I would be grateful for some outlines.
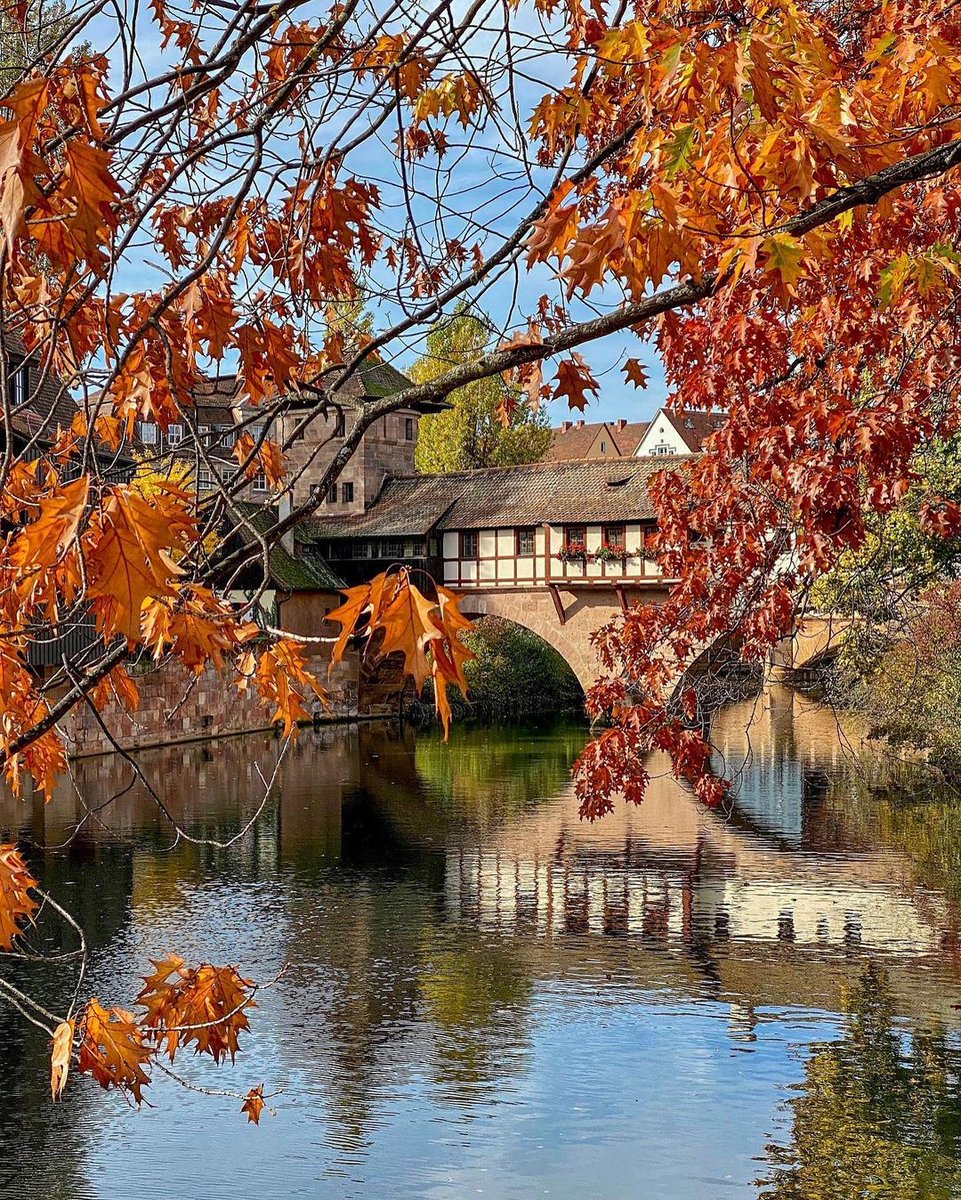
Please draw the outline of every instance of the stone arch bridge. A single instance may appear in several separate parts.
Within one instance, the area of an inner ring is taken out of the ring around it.
[[[310,541],[347,583],[357,583],[400,561],[424,570],[458,595],[466,616],[497,615],[532,630],[561,653],[586,691],[600,672],[591,636],[615,616],[638,603],[664,601],[670,581],[663,578],[649,544],[657,525],[649,491],[652,478],[663,470],[685,470],[690,458],[661,457],[551,462],[453,473],[388,478],[373,504],[361,514],[318,523]],[[778,648],[775,664],[782,675],[826,654],[832,645],[832,631],[824,625]]]

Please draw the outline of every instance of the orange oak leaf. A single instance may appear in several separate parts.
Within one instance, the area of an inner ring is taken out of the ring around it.
[[[474,655],[459,637],[471,624],[460,612],[455,594],[440,586],[436,586],[437,600],[430,600],[412,581],[410,570],[404,568],[398,571],[381,573],[368,584],[344,590],[345,603],[327,615],[342,626],[332,654],[332,663],[340,660],[351,637],[363,638],[366,650],[383,657],[396,652],[403,657],[405,674],[410,675],[419,694],[429,677],[433,680],[436,709],[448,736],[451,712],[447,691],[448,684],[456,683],[466,695],[467,684],[462,665]]]
[[[87,551],[89,577],[88,594],[92,598],[100,627],[109,636],[121,631],[131,643],[141,636],[141,615],[144,603],[148,598],[176,595],[174,580],[183,573],[169,554],[177,539],[177,526],[171,524],[171,512],[157,496],[151,502],[132,491],[118,488],[105,501],[101,510],[101,526]]]
[[[266,1106],[263,1093],[264,1084],[262,1084],[249,1090],[241,1107],[241,1111],[246,1114],[250,1123],[258,1124],[261,1116]]]
[[[53,494],[41,500],[36,517],[25,526],[12,545],[10,555],[12,562],[23,571],[50,566],[55,563],[77,534],[89,496],[89,476],[83,475],[74,481],[61,486]]]
[[[568,404],[571,409],[584,410],[588,402],[587,391],[598,393],[600,387],[584,359],[574,351],[569,359],[562,360],[558,365],[557,376],[552,398],[558,399],[565,395],[568,399]]]
[[[60,1023],[54,1031],[52,1042],[51,1063],[51,1091],[52,1097],[55,1101],[62,1095],[68,1077],[73,1048],[73,1041],[75,1030],[75,1021],[67,1020]]]
[[[640,389],[645,389],[648,385],[648,378],[647,371],[643,364],[637,359],[627,359],[622,369],[628,382],[632,383],[636,387]]]
[[[145,1069],[155,1055],[155,1047],[145,1044],[143,1030],[133,1014],[119,1007],[104,1008],[95,997],[87,1003],[78,1020],[80,1039],[78,1070],[91,1075],[104,1089],[115,1087],[133,1098],[138,1105],[143,1102],[142,1090],[151,1080]]]
[[[36,886],[37,882],[30,873],[21,855],[13,844],[0,845],[0,950],[8,951],[12,949],[15,939],[22,931],[23,927],[32,917],[39,904],[30,894],[30,890]]]
[[[229,1056],[232,1061],[238,1051],[238,1034],[250,1028],[246,1012],[256,1004],[251,995],[252,981],[241,977],[234,966],[215,967],[207,963],[191,969],[177,956],[154,962],[155,972],[145,978],[145,985],[136,1001],[147,1010],[143,1023],[145,1036],[163,1046],[172,1061],[179,1047],[193,1044],[197,1053],[210,1054],[218,1064]]]

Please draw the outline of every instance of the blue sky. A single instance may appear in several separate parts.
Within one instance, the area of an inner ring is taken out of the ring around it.
[[[455,117],[446,128],[453,145],[469,136],[470,149],[452,151],[443,160],[428,159],[417,169],[421,196],[414,195],[412,208],[426,243],[454,237],[471,247],[482,230],[490,237],[484,248],[488,254],[543,194],[553,171],[535,164],[531,144],[504,154],[510,137],[491,120],[483,129],[464,136]],[[629,331],[579,349],[600,383],[600,393],[583,415],[586,420],[647,419],[663,403],[666,393],[663,372],[655,351]],[[514,10],[510,23],[520,72],[513,83],[522,127],[526,127],[538,100],[567,81],[570,67],[564,54],[544,46],[542,20],[529,5]],[[546,266],[530,271],[510,267],[477,298],[479,305],[500,331],[523,329],[543,294],[562,301],[564,287]],[[394,146],[396,128],[384,129],[375,140],[362,144],[350,157],[345,170],[380,187],[383,202],[378,221],[385,234],[398,231],[408,213]],[[147,77],[172,66],[178,57],[173,47],[161,48],[158,31],[147,12],[138,14],[135,43],[140,73]],[[118,269],[115,284],[134,291],[160,284],[157,258],[144,243]],[[619,303],[617,289],[606,289],[569,305],[573,320],[589,318]],[[120,66],[114,41],[117,26],[103,14],[85,32],[95,50],[104,50]],[[495,31],[479,30],[470,46],[472,63],[481,72],[498,51]],[[402,369],[423,351],[427,328],[421,328],[416,338],[392,344],[385,353]],[[626,382],[620,367],[629,356],[647,363],[650,385],[642,392]],[[376,332],[393,323],[403,311],[399,304],[382,298],[373,305]],[[372,272],[372,285],[393,293],[396,280],[383,265]],[[321,128],[320,140],[341,130],[347,109],[337,110]],[[295,14],[298,19],[322,19],[328,5],[310,2]],[[578,415],[561,402],[548,406],[552,424]],[[396,29],[408,27],[425,8],[409,8]],[[431,199],[432,187],[441,194],[440,206]],[[545,380],[552,378],[554,366],[545,364]],[[230,370],[232,363],[224,362],[219,369]],[[119,70],[112,87],[120,87]]]

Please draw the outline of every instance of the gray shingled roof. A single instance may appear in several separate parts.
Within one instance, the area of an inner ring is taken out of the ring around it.
[[[413,385],[408,377],[388,363],[365,362],[338,393],[337,400],[348,407],[353,403],[368,397],[377,399],[394,394]],[[196,409],[227,410],[243,395],[243,378],[236,374],[203,378],[192,391]],[[424,406],[411,406],[433,412],[450,406],[445,402]]]
[[[648,457],[637,459],[600,459],[554,462],[435,475],[397,477],[386,481],[375,503],[361,516],[311,522],[309,536],[332,539],[365,536],[423,536],[435,530],[516,527],[544,523],[616,523],[654,520],[654,512],[648,490],[650,479],[659,471],[689,462],[689,457]]]

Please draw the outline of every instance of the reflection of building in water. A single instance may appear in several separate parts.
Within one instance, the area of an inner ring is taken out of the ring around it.
[[[715,750],[712,760],[712,769],[732,783],[736,812],[760,829],[795,847],[805,842],[806,822],[824,794],[826,781],[825,769],[835,768],[843,752],[835,714],[828,707],[812,704],[788,688],[774,686],[748,702],[730,706],[718,715],[711,735]]]
[[[445,903],[449,916],[501,933],[527,930],[543,937],[563,933],[647,936],[688,939],[696,935],[724,940],[730,938],[852,948],[859,946],[925,955],[937,952],[941,944],[942,906],[932,913],[930,896],[923,907],[913,897],[893,890],[889,882],[839,878],[832,871],[827,879],[767,876],[750,870],[749,861],[737,861],[734,874],[662,863],[626,846],[621,854],[520,857],[509,850],[449,850],[445,880]],[[764,867],[784,867],[775,854],[762,854]]]

